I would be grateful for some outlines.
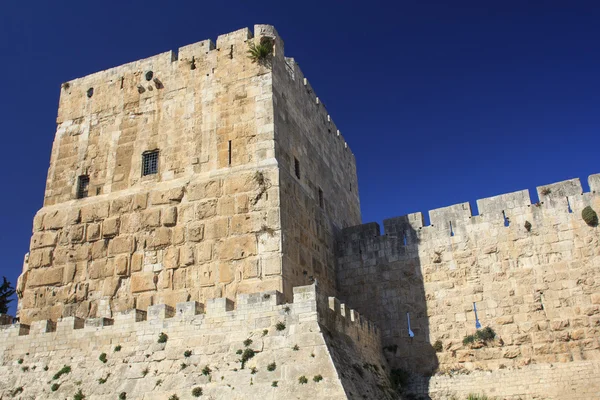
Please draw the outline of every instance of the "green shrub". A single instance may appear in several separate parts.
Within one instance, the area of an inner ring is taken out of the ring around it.
[[[99,360],[104,363],[108,362],[107,361],[107,355],[106,353],[102,353],[99,357]]]
[[[271,363],[267,365],[267,370],[271,372],[275,370],[276,368],[276,363],[274,362]]]
[[[273,387],[278,387],[278,381],[273,381],[271,385]]]
[[[85,399],[86,396],[83,393],[81,389],[79,389],[74,396],[74,400],[81,400]]]
[[[438,339],[432,346],[435,352],[442,352],[443,350],[443,345],[442,341]]]
[[[203,392],[203,389],[200,387],[196,387],[192,390],[192,394],[194,397],[198,397],[202,396]]]
[[[43,369],[44,371],[48,371],[49,369],[50,368],[46,365]]]
[[[208,365],[206,365],[202,370],[202,374],[206,376],[210,375],[212,371]]]
[[[182,370],[188,367],[188,365],[184,363],[181,363],[180,366],[180,370]]]
[[[485,395],[481,394],[469,394],[467,398],[467,400],[492,400],[492,399]]]
[[[149,369],[147,368],[145,368],[142,372],[142,376],[144,377],[149,373]]]
[[[192,355],[192,351],[188,350],[187,349],[184,353],[184,357],[188,358]]]
[[[305,384],[309,381],[308,380],[304,375],[302,377],[301,375],[298,379],[299,384]]]
[[[248,56],[252,61],[253,63],[258,62],[259,64],[263,64],[268,63],[270,57],[273,53],[273,45],[272,41],[268,38],[263,38],[258,45],[252,40],[248,41],[249,48],[248,52]]]
[[[255,356],[255,351],[249,348],[248,348],[243,351],[241,359],[241,368],[243,369],[245,366],[246,362]]]
[[[98,381],[99,384],[103,384],[107,382],[108,379],[111,374],[109,372],[106,377],[107,378],[99,378]]]
[[[531,231],[532,225],[529,221],[526,221],[524,225],[524,226],[528,233],[529,232]]]
[[[16,388],[11,392],[11,397],[16,397],[16,396],[24,391],[24,388],[21,386]]]
[[[54,392],[58,390],[60,386],[60,384],[56,383],[55,383],[51,385],[51,391]]]
[[[18,364],[23,364],[24,360],[25,359],[21,358],[17,360]]]
[[[280,321],[276,324],[276,328],[278,331],[282,331],[285,330],[286,326],[285,323]]]
[[[20,368],[22,369],[21,370],[24,372],[28,372],[29,370],[29,366],[24,366]]]
[[[174,394],[170,396],[169,399],[170,400],[179,400],[179,397],[175,394]]]
[[[252,374],[256,374],[258,370],[257,369],[256,367],[253,367],[250,369],[251,373]]]
[[[494,339],[496,335],[492,328],[488,327],[478,330],[477,330],[475,334],[465,336],[463,339],[463,345],[468,345],[478,341],[485,343]]]
[[[245,347],[248,347],[254,342],[250,339],[245,339],[243,343]]]
[[[468,335],[464,337],[462,342],[464,346],[475,342],[476,337],[474,336],[476,335]]]
[[[163,332],[162,331],[159,335],[158,341],[156,342],[161,343],[166,343],[168,339],[168,335]]]
[[[298,345],[296,345],[298,344],[294,345],[292,349],[295,351],[298,351],[300,349]]]
[[[477,339],[484,341],[484,342],[493,340],[496,336],[496,335],[492,328],[488,327],[486,327],[482,329],[477,331],[476,334]]]
[[[117,345],[114,349],[114,352],[120,352],[122,348],[122,346],[121,345]],[[123,393],[125,393],[124,391]]]
[[[54,375],[53,378],[55,380],[59,379],[62,375],[67,374],[71,372],[71,367],[66,365]]]
[[[240,355],[244,352],[243,351],[242,349],[238,349],[236,352],[237,355]]]
[[[582,211],[582,217],[584,221],[585,221],[587,225],[594,227],[598,225],[598,217],[596,212],[589,206],[586,206]]]
[[[318,374],[320,375],[317,375],[313,377],[313,381],[317,383],[321,381],[323,379],[322,375]]]
[[[119,395],[119,400],[126,400],[127,396],[127,393],[125,392],[121,392]]]
[[[268,329],[264,329],[262,333],[262,336],[266,336],[268,333]]]

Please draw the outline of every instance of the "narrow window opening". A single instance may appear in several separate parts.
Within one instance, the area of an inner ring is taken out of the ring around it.
[[[158,158],[159,150],[154,150],[152,151],[147,151],[142,154],[143,159],[142,160],[142,176],[152,175],[158,173]]]
[[[123,89],[124,85],[124,77],[121,77],[120,88],[121,89]]]
[[[352,192],[352,183],[350,183],[349,186],[349,191]]]
[[[573,213],[572,209],[570,205],[570,202],[567,196],[566,201],[567,199],[567,205],[568,211],[569,213]]]
[[[301,177],[300,172],[300,166],[299,162],[297,158],[294,158],[295,174],[298,179],[302,178]]]
[[[511,224],[510,223],[509,219],[506,215],[504,210],[502,211],[504,222],[504,226],[507,227]]]
[[[453,237],[454,235],[454,233],[452,223],[453,222],[449,221],[450,232],[450,236]]]
[[[407,238],[407,234],[405,230],[403,233],[403,242],[404,246],[407,246],[408,243]]]
[[[96,195],[100,195],[101,193],[101,187],[96,187]]]
[[[230,139],[228,142],[228,165],[231,166],[232,162],[232,142]]]
[[[324,201],[323,192],[321,188],[319,188],[318,191],[319,200],[319,204],[321,208],[324,208]]]
[[[230,48],[229,58],[232,59],[233,59],[233,47],[235,46],[231,45]]]
[[[82,175],[78,177],[77,190],[77,198],[80,199],[88,197],[89,183],[89,176],[87,175]]]

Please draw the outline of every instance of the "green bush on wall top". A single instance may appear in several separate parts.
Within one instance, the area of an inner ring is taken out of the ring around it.
[[[582,211],[582,217],[585,222],[590,226],[594,227],[598,225],[598,217],[596,212],[589,206],[586,206]]]

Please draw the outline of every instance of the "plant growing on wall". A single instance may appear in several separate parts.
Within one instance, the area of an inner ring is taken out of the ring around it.
[[[526,221],[524,225],[525,229],[529,232],[531,231],[532,225],[529,221]]]
[[[582,211],[582,217],[584,221],[585,221],[587,225],[594,227],[598,225],[598,218],[597,213],[590,207],[592,206],[586,206]]]
[[[248,50],[248,56],[252,61],[253,63],[257,63],[264,66],[270,66],[274,48],[273,41],[269,38],[263,37],[257,45],[254,40],[248,42],[249,49]]]
[[[493,340],[497,336],[491,327],[487,327],[476,331],[476,333],[472,335],[467,335],[463,340],[463,345],[468,345],[477,342],[486,343]]]
[[[166,343],[168,339],[168,335],[163,332],[162,331],[159,335],[158,341],[156,342],[161,343]]]

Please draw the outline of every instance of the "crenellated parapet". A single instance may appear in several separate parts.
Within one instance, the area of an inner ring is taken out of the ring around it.
[[[600,229],[585,222],[581,212],[588,206],[600,213],[600,174],[589,176],[590,192],[583,192],[579,178],[537,187],[539,202],[533,202],[527,190],[477,200],[478,215],[473,215],[471,204],[467,202],[429,211],[430,225],[425,225],[422,212],[384,220],[383,234],[378,224],[370,223],[344,229],[338,244],[337,283],[340,297],[381,327],[383,343],[392,364],[425,372],[449,369],[497,368],[501,365],[518,366],[528,362],[555,362],[598,357],[597,336],[589,327],[597,325],[600,314],[600,278],[597,267],[600,263]],[[490,326],[497,334],[500,342],[479,350],[462,344],[462,339],[475,332],[477,323],[482,327]]]
[[[125,392],[128,399],[168,398],[175,394],[185,399],[198,386],[206,397],[232,398],[292,395],[302,398],[316,397],[334,399],[356,398],[345,394],[351,391],[357,399],[373,394],[379,399],[394,399],[385,371],[386,363],[382,357],[378,330],[368,321],[333,298],[322,294],[317,284],[309,286],[294,288],[294,303],[286,303],[280,291],[267,291],[238,295],[235,301],[224,298],[209,299],[204,305],[193,301],[179,303],[174,307],[164,304],[150,306],[146,311],[134,309],[116,314],[113,318],[83,319],[69,316],[56,321],[36,321],[28,325],[11,322],[7,316],[0,317],[0,396],[10,396],[19,391],[25,396],[59,399],[72,396],[80,388],[86,397],[108,396]],[[65,376],[55,374],[68,367]],[[298,382],[303,377],[307,379],[305,383]],[[375,366],[382,373],[374,373]]]

